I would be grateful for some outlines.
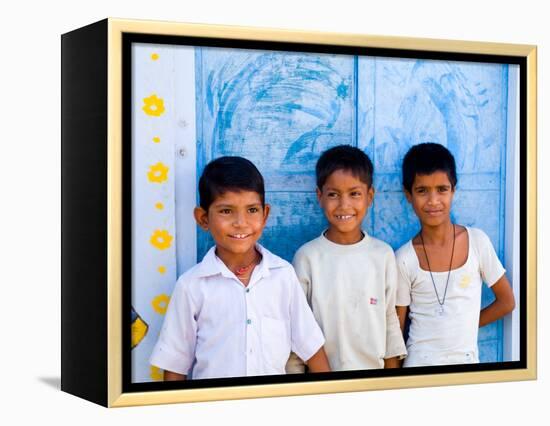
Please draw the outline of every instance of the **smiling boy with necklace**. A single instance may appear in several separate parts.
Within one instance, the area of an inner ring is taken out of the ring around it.
[[[313,316],[291,265],[258,244],[271,208],[265,203],[264,181],[259,171],[251,162],[241,157],[221,157],[209,163],[205,168],[199,182],[200,205],[193,210],[198,226],[210,233],[215,242],[202,261],[186,272],[178,279],[169,305],[159,339],[150,360],[151,364],[164,369],[164,380],[176,380],[285,374],[285,365],[291,351],[298,354],[313,372],[330,371],[323,348],[324,338]]]
[[[317,238],[305,244],[297,251],[293,263],[310,305],[326,339],[325,350],[333,371],[391,368],[399,367],[399,359],[407,355],[395,308],[395,296],[397,281],[397,272],[394,253],[389,245],[367,234],[362,228],[362,222],[373,200],[374,190],[372,184],[373,166],[368,156],[360,149],[347,145],[340,145],[327,150],[320,157],[316,165],[317,197],[328,222],[328,229]],[[304,370],[292,357],[287,367],[287,371],[296,373]]]
[[[397,291],[397,310],[402,330],[408,313],[410,320],[409,336],[407,342],[408,356],[404,363],[405,367],[432,365],[479,363],[477,340],[479,328],[501,318],[513,310],[515,305],[513,293],[502,266],[487,235],[481,230],[452,223],[450,213],[457,182],[455,161],[451,153],[441,145],[433,143],[424,143],[412,147],[405,156],[402,170],[404,192],[421,224],[421,230],[415,237],[400,248],[396,253],[400,279]],[[495,296],[495,301],[480,312],[482,280],[490,287]]]

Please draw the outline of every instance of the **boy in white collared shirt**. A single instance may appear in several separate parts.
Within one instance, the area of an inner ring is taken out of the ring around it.
[[[151,364],[164,369],[164,380],[176,380],[280,374],[285,374],[285,364],[291,351],[295,352],[313,372],[330,371],[323,348],[324,337],[313,316],[291,265],[258,244],[269,213],[269,205],[265,204],[263,178],[252,162],[240,157],[222,157],[207,164],[199,183],[200,206],[195,209],[195,219],[202,228],[210,232],[216,244],[197,265],[186,272],[177,281],[160,335],[150,360]]]

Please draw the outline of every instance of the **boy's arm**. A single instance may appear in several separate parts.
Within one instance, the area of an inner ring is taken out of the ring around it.
[[[389,256],[386,257],[385,272],[385,312],[386,334],[386,347],[384,359],[384,368],[390,368],[399,366],[398,360],[406,356],[407,353],[404,341],[399,319],[396,312],[397,298],[397,290],[399,283],[399,275],[396,260],[393,251],[389,249]]]
[[[495,296],[495,301],[485,308],[481,310],[479,322],[479,326],[481,327],[501,318],[513,310],[515,306],[515,302],[513,292],[509,283],[505,275],[505,271],[499,259],[489,238],[483,231],[473,229],[472,233],[479,257],[480,270],[483,281],[489,285]]]
[[[396,306],[396,310],[399,321],[400,328],[402,333],[404,333],[406,320],[407,318],[408,310],[408,306]]]
[[[295,255],[292,264],[301,287],[306,297],[308,305],[311,306],[310,274],[309,269],[309,264],[299,250]],[[296,374],[305,373],[305,369],[306,363],[292,351],[286,365],[285,370],[287,374]]]
[[[513,292],[506,275],[504,275],[490,287],[495,296],[495,301],[485,308],[480,311],[479,327],[482,327],[495,321],[503,317],[512,311],[515,307],[515,300]]]
[[[321,347],[315,354],[306,361],[306,365],[308,366],[309,372],[315,373],[324,372],[331,372],[327,357],[323,347]]]
[[[183,381],[187,379],[187,376],[182,374],[177,373],[166,370],[164,372],[164,381]]]

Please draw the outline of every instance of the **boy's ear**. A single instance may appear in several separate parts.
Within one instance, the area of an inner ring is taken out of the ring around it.
[[[317,198],[320,203],[321,200],[322,192],[317,186],[316,191]]]
[[[193,214],[195,219],[197,223],[203,230],[208,231],[208,212],[201,207],[197,206],[199,207],[195,207]]]
[[[374,187],[371,185],[368,189],[368,193],[367,191],[368,197],[368,207],[370,208],[374,199],[375,191]]]
[[[411,203],[412,201],[412,196],[410,192],[404,187],[403,186],[403,191],[408,202]]]
[[[264,225],[266,224],[270,211],[271,208],[269,204],[266,203],[264,206],[263,210],[264,212],[264,217],[263,219]]]

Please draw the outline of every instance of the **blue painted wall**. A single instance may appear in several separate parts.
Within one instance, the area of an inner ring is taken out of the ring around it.
[[[221,155],[241,155],[257,164],[266,181],[267,200],[272,206],[272,213],[261,242],[272,251],[290,261],[299,245],[318,236],[325,227],[325,220],[315,199],[314,166],[320,153],[331,146],[346,143],[360,147],[372,158],[375,168],[375,202],[363,224],[368,232],[397,248],[418,231],[419,224],[401,192],[400,166],[403,155],[413,144],[429,141],[445,144],[457,158],[459,181],[452,216],[457,223],[481,228],[489,235],[499,255],[503,259],[504,229],[505,165],[508,68],[502,65],[419,60],[202,48],[196,51],[197,100],[197,172],[199,176],[206,162]],[[480,330],[479,342],[481,361],[502,361],[502,323],[498,322]],[[197,243],[199,260],[213,243],[208,235],[200,230]],[[492,301],[492,293],[484,287],[483,305]]]

